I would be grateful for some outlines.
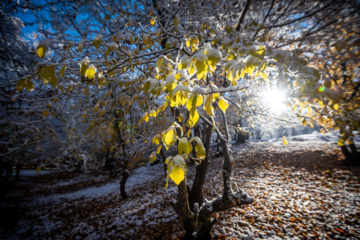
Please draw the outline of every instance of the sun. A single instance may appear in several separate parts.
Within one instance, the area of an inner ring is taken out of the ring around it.
[[[273,87],[265,89],[266,90],[262,92],[259,95],[263,102],[269,109],[272,113],[279,114],[280,114],[286,111],[286,106],[284,102],[286,98],[286,94],[285,91],[274,87]]]

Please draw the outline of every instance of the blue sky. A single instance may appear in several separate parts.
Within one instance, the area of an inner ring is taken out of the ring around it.
[[[36,19],[32,13],[33,12],[28,11],[25,13],[19,12],[14,15],[19,18],[24,22],[25,26],[22,30],[22,34],[25,36],[29,33],[31,33],[37,30],[38,24],[37,22],[36,24]],[[28,25],[28,24],[32,24],[33,25]]]

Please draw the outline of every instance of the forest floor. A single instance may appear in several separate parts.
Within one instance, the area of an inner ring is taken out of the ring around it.
[[[233,161],[233,182],[256,200],[252,205],[234,208],[227,211],[218,213],[218,219],[214,229],[215,239],[273,239],[360,239],[360,167],[341,165],[341,155],[335,143],[301,142],[291,142],[286,146],[276,143],[251,143],[232,146]],[[147,164],[132,171],[127,184],[128,199],[122,201],[119,191],[119,179],[109,179],[107,175],[85,173],[41,172],[37,174],[23,174],[18,182],[0,203],[0,239],[176,239],[185,235],[177,215],[169,204],[171,200],[176,198],[176,185],[169,180],[169,187],[166,191],[163,164],[152,166]],[[211,160],[204,189],[206,198],[210,199],[217,196],[222,190],[221,157]],[[195,166],[189,164],[187,177],[191,185],[193,179]]]

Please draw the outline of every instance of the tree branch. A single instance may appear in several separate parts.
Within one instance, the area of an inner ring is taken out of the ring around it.
[[[240,18],[236,28],[236,31],[240,31],[241,26],[243,22],[247,11],[248,11],[250,4],[251,0],[247,0],[245,7]]]

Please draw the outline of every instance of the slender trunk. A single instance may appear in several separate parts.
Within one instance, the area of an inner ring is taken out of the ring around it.
[[[192,235],[195,230],[193,222],[194,218],[194,214],[190,211],[189,204],[187,194],[187,188],[186,177],[178,186],[178,201],[175,208],[176,211],[179,215],[181,220],[182,220],[184,228],[186,232],[185,238],[183,239],[193,239],[193,235]]]
[[[19,180],[19,176],[21,168],[21,164],[19,161],[16,166],[16,170],[15,181],[18,181]]]
[[[221,143],[223,151],[224,156],[223,169],[223,180],[224,188],[223,199],[227,200],[228,196],[232,194],[232,191],[230,183],[231,171],[231,157],[228,146],[227,142],[225,140],[221,139]]]
[[[211,135],[212,127],[212,126],[206,124],[205,131],[205,141],[204,148],[205,146],[206,155],[205,159],[198,165],[196,167],[196,173],[193,185],[191,190],[189,194],[189,204],[191,209],[193,209],[194,205],[194,203],[198,203],[200,207],[201,206],[203,202],[203,185],[205,181],[206,174],[208,165],[209,164]]]
[[[164,153],[164,152],[163,148],[164,150],[163,146],[160,151],[160,153],[163,158],[164,173],[165,178],[166,180],[167,172],[167,165],[165,163],[166,157]]]
[[[123,199],[126,199],[128,196],[125,189],[126,182],[129,176],[129,173],[127,172],[129,160],[128,161],[127,154],[126,143],[122,137],[121,132],[118,126],[120,122],[116,121],[115,124],[115,129],[118,135],[119,143],[119,147],[121,147],[123,151],[122,162],[121,169],[122,167],[122,174],[121,172],[122,178],[120,182],[120,192]],[[118,120],[119,118],[118,114],[117,113],[116,116]]]
[[[351,143],[350,146],[351,151],[354,164],[355,163],[360,163],[360,154],[358,152],[354,143]]]
[[[120,191],[122,199],[124,199],[128,198],[128,195],[126,193],[125,187],[127,179],[128,179],[129,175],[127,171],[123,171],[122,174],[122,178],[120,182]]]
[[[350,163],[352,162],[352,155],[351,153],[345,145],[341,146],[341,149],[345,157],[345,162]]]

